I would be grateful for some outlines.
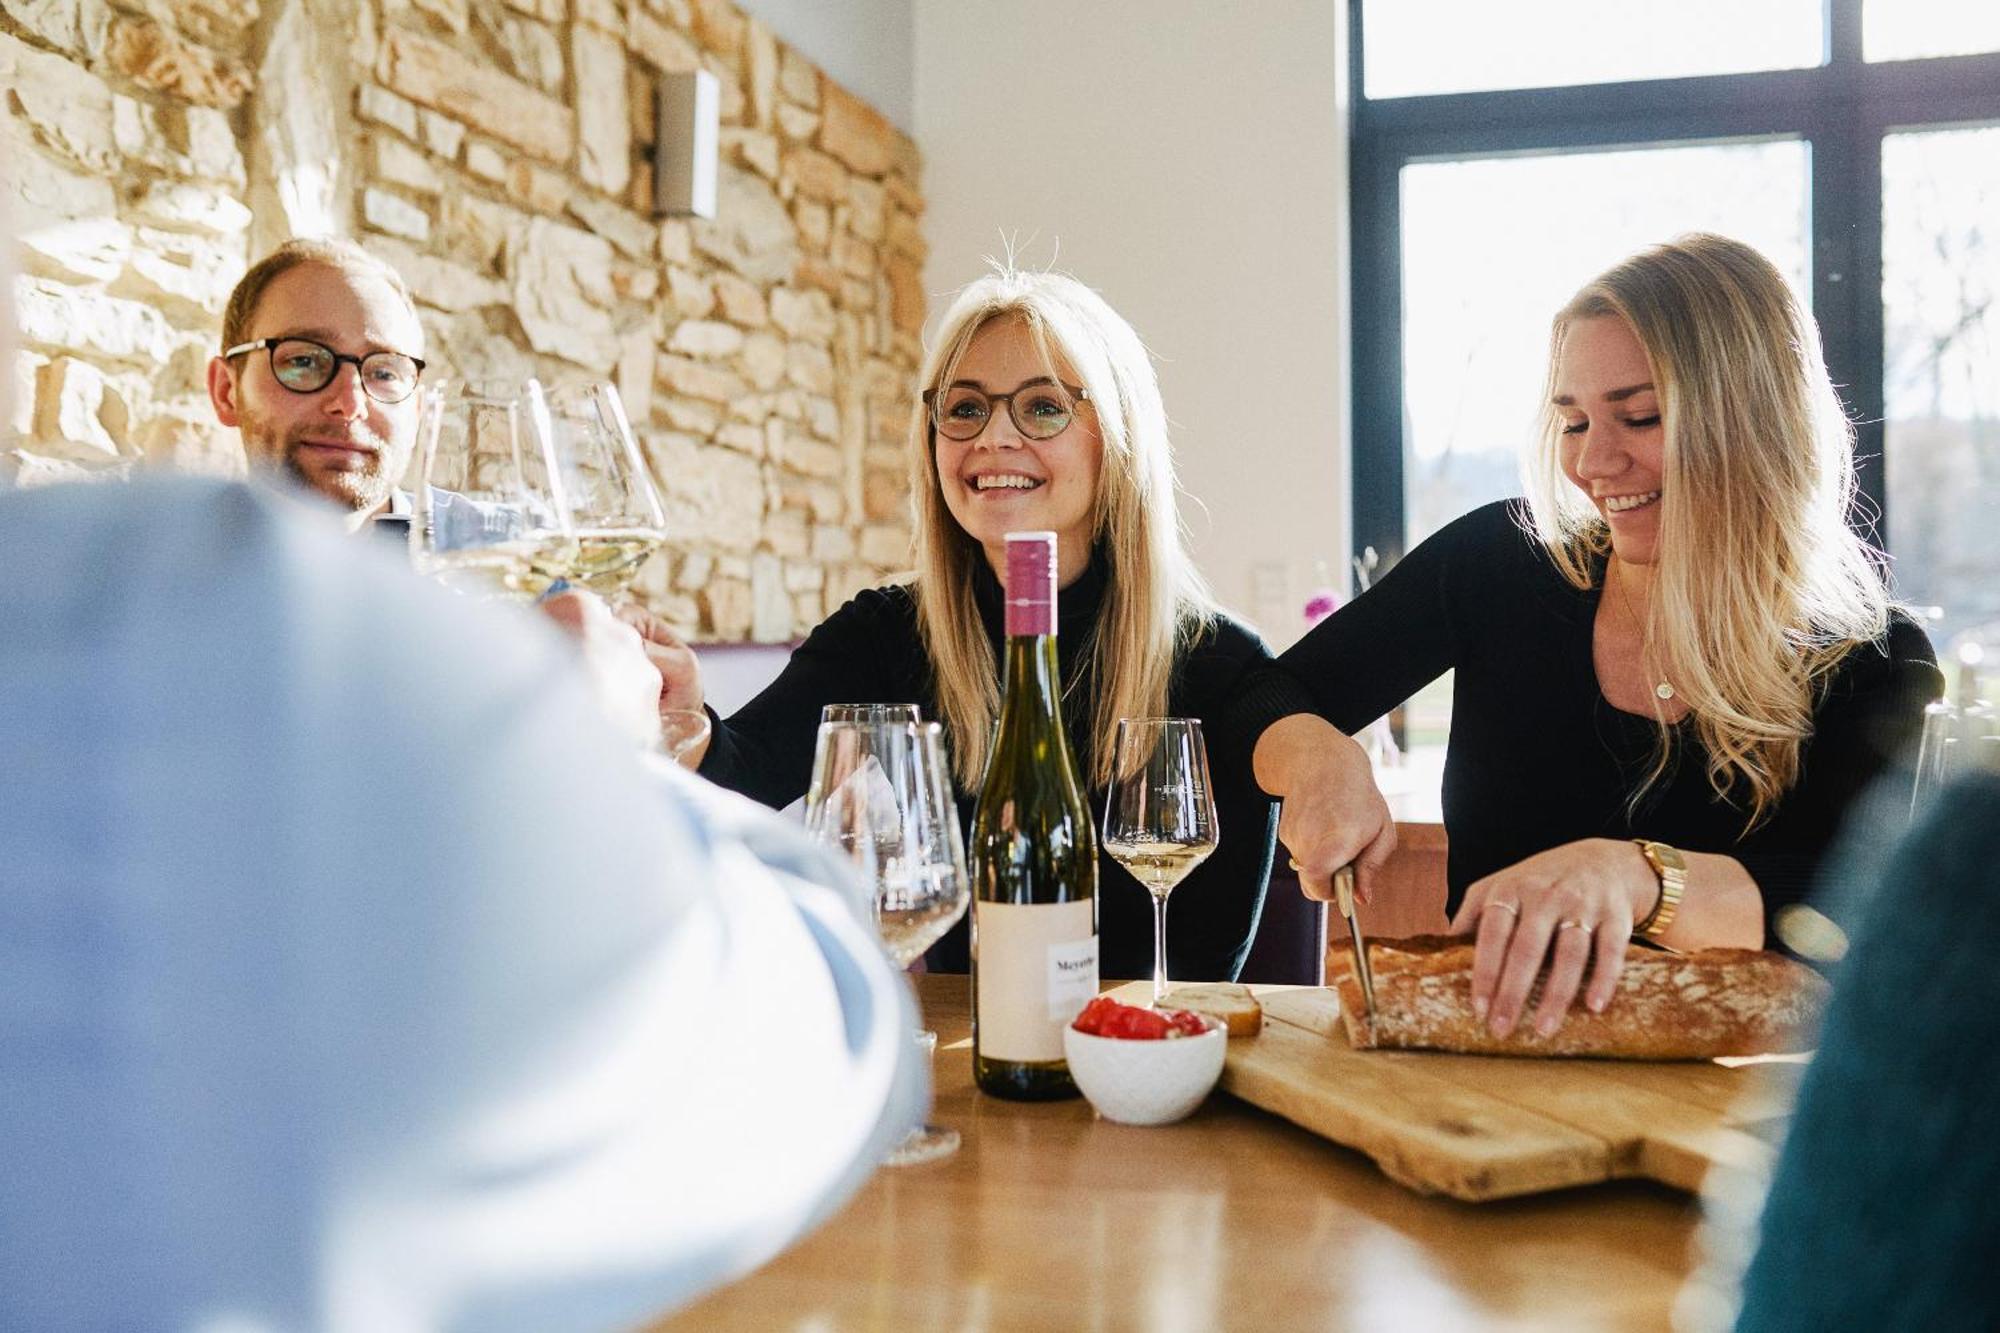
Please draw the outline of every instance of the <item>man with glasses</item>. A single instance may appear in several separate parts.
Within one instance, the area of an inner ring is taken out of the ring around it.
[[[349,531],[357,531],[387,509],[415,445],[424,337],[407,287],[395,270],[348,241],[299,238],[285,243],[250,268],[232,293],[224,313],[221,353],[208,366],[208,389],[219,421],[240,431],[252,467],[280,470],[350,512]]]
[[[425,338],[406,284],[392,267],[348,240],[315,238],[288,240],[249,268],[225,307],[220,353],[209,364],[207,388],[221,424],[239,429],[252,469],[289,476],[342,508],[350,534],[409,513],[409,496],[397,489],[415,447]],[[638,634],[592,594],[571,591],[543,599],[542,610],[576,640],[587,677],[607,714],[650,746],[659,736],[658,708],[666,707],[660,669],[650,660]],[[443,521],[480,522],[478,502],[452,496]]]

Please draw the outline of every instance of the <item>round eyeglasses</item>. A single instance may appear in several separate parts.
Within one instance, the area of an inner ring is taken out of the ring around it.
[[[355,365],[363,391],[374,401],[390,406],[405,400],[414,392],[425,364],[421,359],[394,352],[378,351],[361,358],[342,354],[316,341],[300,338],[271,338],[236,345],[221,353],[225,360],[257,350],[268,350],[272,375],[284,389],[301,394],[318,393],[333,381],[343,363]]]
[[[922,397],[938,433],[954,441],[965,442],[976,439],[986,428],[996,404],[1004,404],[1015,427],[1025,439],[1049,440],[1069,427],[1079,404],[1088,400],[1087,390],[1048,379],[1040,379],[1026,383],[1007,394],[988,394],[974,386],[962,383],[926,391]]]

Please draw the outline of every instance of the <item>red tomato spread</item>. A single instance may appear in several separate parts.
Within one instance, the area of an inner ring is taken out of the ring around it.
[[[1107,996],[1098,996],[1086,1005],[1071,1025],[1080,1032],[1101,1037],[1128,1039],[1170,1039],[1202,1035],[1209,1030],[1209,1022],[1199,1014],[1183,1010],[1156,1010],[1123,1004]]]

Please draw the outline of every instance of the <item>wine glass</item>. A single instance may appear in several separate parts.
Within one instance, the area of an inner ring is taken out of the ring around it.
[[[1151,893],[1154,910],[1154,951],[1153,1000],[1156,1008],[1165,1002],[1168,985],[1165,936],[1167,902],[1170,891],[1214,850],[1218,839],[1217,819],[1200,721],[1180,718],[1120,719],[1116,734],[1112,782],[1107,794],[1103,830],[1103,849]]]
[[[945,759],[941,727],[934,723],[835,720],[820,725],[805,823],[810,834],[848,856],[872,884],[872,911],[885,949],[898,965],[907,968],[962,917],[970,901],[970,882]],[[912,1165],[949,1155],[960,1144],[957,1131],[926,1125],[914,1131],[885,1158],[886,1165]],[[927,1059],[934,1053],[936,1033],[924,1030],[916,1038]]]
[[[821,723],[841,721],[867,723],[917,723],[921,721],[920,706],[913,703],[833,703],[822,706]]]
[[[559,466],[577,542],[567,567],[544,570],[551,579],[561,577],[612,600],[626,593],[644,562],[665,543],[665,513],[645,459],[633,435],[616,388],[605,382],[553,391],[549,396],[553,456]]]
[[[1925,712],[1912,793],[1911,818],[1919,817],[1953,778],[1980,765],[2000,768],[2000,710],[1981,695],[1981,671],[1985,657],[1983,643],[1970,636],[1955,643],[1952,655],[1959,669],[1957,698],[1930,703]]]
[[[912,704],[871,703],[831,703],[823,706],[821,713],[822,741],[826,724],[838,723],[878,729],[900,725],[913,725],[920,721],[919,705]],[[817,756],[805,801],[805,807],[808,823],[821,798],[820,782],[822,775],[822,767]]]
[[[685,756],[709,738],[711,725],[707,711],[700,709],[660,709],[659,713],[662,725],[661,752],[675,762],[680,764]]]
[[[456,590],[480,597],[531,600],[548,585],[537,569],[574,547],[574,531],[560,470],[553,459],[551,421],[539,382],[529,379],[483,385],[441,382],[425,391],[420,411],[419,434],[421,465],[409,533],[413,566]]]

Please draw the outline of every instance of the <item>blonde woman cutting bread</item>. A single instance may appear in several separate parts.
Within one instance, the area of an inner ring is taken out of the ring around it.
[[[1245,715],[1289,713],[1261,731],[1254,762],[1265,789],[1285,798],[1280,832],[1316,897],[1339,864],[1378,861],[1387,816],[1346,733],[1360,728],[1448,669],[1454,671],[1454,705],[1443,789],[1453,930],[1477,932],[1473,1008],[1498,1036],[1525,1022],[1553,1033],[1574,998],[1598,1010],[1609,1002],[1631,937],[1681,948],[1765,945],[1774,915],[1802,898],[1849,802],[1916,731],[1941,682],[1922,630],[1892,609],[1877,555],[1846,523],[1854,488],[1851,433],[1824,368],[1816,326],[1776,269],[1751,247],[1714,235],[1691,235],[1633,256],[1586,285],[1554,319],[1542,429],[1525,464],[1526,497],[1468,513],[1413,550],[1386,578],[1300,641],[1246,699]],[[1530,987],[1547,970],[1541,1003],[1525,1012]]]

